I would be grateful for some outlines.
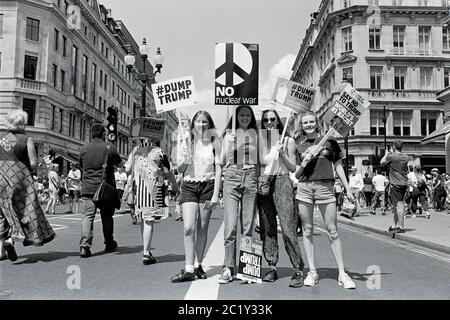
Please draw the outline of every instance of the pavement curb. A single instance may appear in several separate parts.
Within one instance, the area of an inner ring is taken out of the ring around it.
[[[421,246],[438,251],[448,254],[450,254],[450,247],[419,239],[403,234],[395,234],[395,239],[412,243]],[[350,220],[338,219],[338,222],[347,225],[360,229],[368,231],[382,235],[392,239],[392,234],[386,231],[371,227],[359,224],[355,222]]]

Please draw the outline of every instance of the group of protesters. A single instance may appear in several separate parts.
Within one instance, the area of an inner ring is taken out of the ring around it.
[[[429,205],[436,210],[448,209],[449,193],[449,175],[439,175],[438,169],[433,169],[430,177],[418,167],[408,168],[409,157],[402,152],[402,141],[396,141],[380,162],[389,169],[389,179],[379,171],[372,177],[366,174],[364,178],[352,167],[348,183],[342,164],[343,154],[337,142],[331,137],[324,136],[315,113],[307,112],[301,115],[290,115],[285,125],[274,108],[263,111],[259,127],[251,106],[242,105],[237,107],[223,132],[219,133],[211,116],[207,111],[199,111],[193,116],[187,137],[177,148],[176,157],[177,168],[172,168],[167,156],[155,144],[138,141],[124,165],[113,143],[105,142],[105,128],[100,124],[94,124],[91,130],[92,142],[81,148],[79,164],[73,163],[64,184],[58,174],[58,165],[50,161],[45,161],[48,171],[48,188],[35,176],[38,163],[32,138],[26,135],[27,114],[21,110],[16,110],[7,115],[8,132],[0,138],[0,247],[1,259],[17,260],[14,241],[29,245],[40,246],[52,240],[55,235],[41,207],[40,196],[48,191],[47,213],[53,213],[62,188],[68,191],[70,212],[81,213],[84,217],[81,225],[80,258],[90,258],[93,238],[93,223],[96,211],[100,209],[106,252],[114,252],[118,246],[114,238],[114,211],[119,207],[121,199],[129,204],[136,220],[140,222],[143,242],[143,265],[158,263],[150,250],[156,222],[163,221],[168,209],[165,200],[168,189],[179,206],[183,223],[185,258],[184,269],[169,279],[174,283],[207,278],[203,263],[211,216],[214,209],[220,203],[224,210],[224,260],[218,283],[225,284],[235,280],[238,220],[242,236],[255,236],[255,223],[263,243],[263,253],[269,268],[262,280],[272,282],[278,280],[277,267],[279,254],[278,233],[280,229],[293,270],[289,287],[315,286],[319,280],[314,258],[313,213],[316,206],[323,218],[333,254],[338,268],[338,284],[349,289],[355,288],[355,283],[345,271],[342,246],[337,227],[337,214],[354,219],[362,205],[361,196],[374,215],[379,202],[384,215],[389,202],[394,211],[394,224],[388,228],[392,232],[404,232],[405,202],[414,215],[418,206],[430,217]],[[117,194],[101,203],[98,194],[104,183],[112,186]],[[309,269],[305,278],[303,272],[305,266],[298,238],[298,225],[303,237],[303,245]],[[352,207],[350,214],[345,212],[346,207]]]
[[[185,282],[208,277],[202,266],[207,240],[210,217],[222,194],[224,214],[224,263],[218,282],[225,285],[235,279],[238,220],[241,226],[241,235],[254,236],[255,220],[259,220],[260,236],[263,242],[263,252],[270,269],[262,279],[269,282],[276,281],[279,250],[277,236],[278,222],[293,271],[289,287],[315,286],[319,279],[314,259],[313,228],[313,212],[316,204],[323,217],[338,271],[338,284],[349,289],[355,288],[355,284],[345,270],[341,242],[337,228],[335,197],[333,189],[336,174],[341,179],[349,200],[354,201],[342,165],[343,154],[337,142],[332,138],[324,139],[318,120],[313,112],[290,118],[289,129],[283,132],[284,125],[275,109],[263,111],[259,128],[251,106],[240,105],[222,133],[218,132],[208,111],[200,111],[193,116],[188,139],[184,146],[178,146],[177,159],[177,170],[183,176],[179,187],[167,157],[158,146],[141,143],[134,148],[125,166],[113,144],[105,141],[105,127],[95,123],[91,129],[92,141],[81,148],[79,166],[80,185],[77,195],[81,200],[79,211],[84,217],[81,225],[80,258],[90,258],[93,235],[93,223],[96,211],[100,209],[106,253],[116,251],[118,245],[114,238],[114,214],[120,194],[100,203],[98,191],[108,185],[116,187],[115,168],[123,167],[128,175],[123,197],[131,205],[141,223],[143,242],[143,264],[148,265],[158,261],[150,252],[155,222],[161,221],[163,207],[161,197],[164,181],[168,180],[181,208],[184,233],[185,265],[181,272],[171,277],[171,282]],[[0,216],[0,239],[2,259],[17,260],[14,241],[40,246],[54,239],[55,235],[40,205],[34,178],[38,162],[32,138],[26,135],[27,114],[21,110],[15,110],[6,116],[10,131],[0,139],[2,165],[0,179],[2,202]],[[58,168],[51,163],[49,177],[50,199],[55,199],[61,185],[55,174]],[[303,243],[309,270],[305,278],[303,274],[304,264],[297,235],[298,219],[302,225]],[[18,183],[12,186],[8,178],[13,170]],[[296,194],[290,176],[298,180]],[[54,212],[53,202],[46,206],[50,213]],[[18,219],[26,215],[29,219]],[[17,206],[20,201],[25,205]]]

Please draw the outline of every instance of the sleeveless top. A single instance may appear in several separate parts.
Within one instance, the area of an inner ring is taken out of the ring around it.
[[[217,162],[214,150],[214,144],[209,142],[206,146],[202,143],[193,143],[191,161],[187,166],[186,170],[184,173],[184,181],[202,181],[211,180],[215,178],[215,166]]]
[[[278,154],[278,147],[276,142],[275,144],[271,146],[271,147],[265,155],[263,155],[263,161],[266,165],[262,165],[261,170],[262,174],[267,175],[285,175],[289,174],[289,170],[287,168],[285,164],[280,158],[278,155],[278,159],[274,160],[276,155]]]
[[[5,135],[10,135],[9,140],[8,146],[2,146],[8,148],[12,148],[12,154],[16,159],[24,164],[27,168],[31,169],[30,162],[28,156],[27,142],[29,137],[24,133],[15,131],[11,131]],[[10,159],[3,157],[0,152],[0,160],[6,161]],[[2,137],[0,140],[0,144],[7,140]]]

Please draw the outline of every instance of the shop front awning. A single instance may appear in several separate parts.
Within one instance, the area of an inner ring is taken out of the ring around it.
[[[444,125],[444,126],[439,129],[438,129],[429,135],[422,139],[421,143],[422,145],[430,143],[436,141],[443,140],[446,135],[450,133],[450,122],[449,122]]]
[[[79,161],[79,157],[78,156],[74,154],[69,152],[65,152],[61,150],[57,150],[53,149],[53,150],[55,153],[55,158],[61,157],[62,158],[70,162],[77,162]]]

